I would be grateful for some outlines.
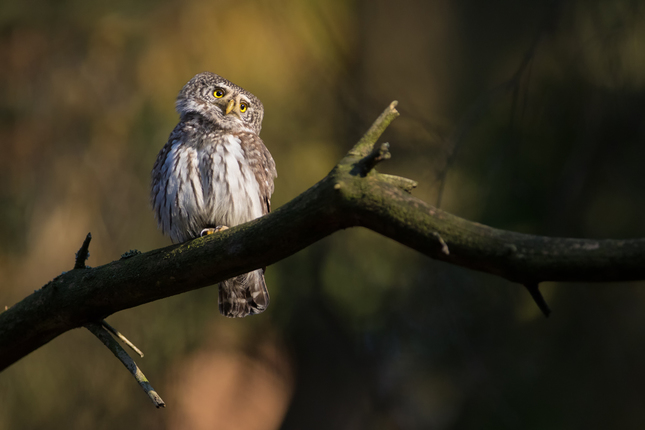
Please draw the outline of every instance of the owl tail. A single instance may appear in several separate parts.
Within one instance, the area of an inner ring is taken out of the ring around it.
[[[268,307],[270,300],[264,277],[264,269],[259,269],[219,283],[219,310],[222,315],[232,318],[239,318],[261,313]]]

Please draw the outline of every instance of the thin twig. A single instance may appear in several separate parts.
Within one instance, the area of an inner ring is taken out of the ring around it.
[[[376,120],[355,146],[349,151],[348,155],[353,156],[363,157],[367,155],[372,151],[375,144],[378,139],[389,125],[399,114],[395,108],[399,102],[393,101]]]
[[[134,361],[120,345],[109,333],[105,328],[97,323],[91,323],[84,326],[102,341],[105,346],[118,358],[131,373],[148,396],[157,408],[165,407],[165,403],[153,388],[145,376]]]
[[[441,252],[446,255],[450,255],[449,247],[439,233],[435,232],[431,234],[436,237],[438,241],[441,246]]]
[[[86,267],[85,263],[89,257],[89,245],[92,238],[90,231],[87,235],[81,247],[75,256],[75,262],[74,269],[85,269]]]
[[[533,299],[539,308],[545,316],[545,317],[549,317],[551,310],[540,291],[539,290],[538,283],[525,283],[524,285],[527,289],[531,295]]]
[[[143,358],[144,356],[143,352],[138,348],[129,340],[121,333],[115,328],[109,324],[106,320],[102,320],[101,323],[102,326],[114,335],[120,339],[135,352],[141,357]]]
[[[399,188],[408,193],[412,193],[410,192],[419,185],[416,181],[407,178],[391,175],[380,173],[378,178]]]

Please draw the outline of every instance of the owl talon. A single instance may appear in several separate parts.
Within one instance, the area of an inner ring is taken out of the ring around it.
[[[229,228],[226,226],[218,226],[214,228],[207,228],[203,229],[200,233],[200,237],[204,237],[204,236],[220,232],[225,230]]]

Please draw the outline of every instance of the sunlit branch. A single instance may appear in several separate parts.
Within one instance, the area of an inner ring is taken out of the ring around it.
[[[148,380],[131,357],[126,352],[102,325],[95,323],[90,323],[85,326],[93,334],[118,358],[134,377],[141,387],[146,393],[157,408],[165,407],[165,403],[150,384]]]
[[[141,357],[143,358],[144,356],[143,352],[120,332],[104,320],[102,319],[101,324],[104,328],[115,336],[116,336],[129,347]]]
[[[102,320],[113,313],[167,297],[207,286],[243,273],[275,263],[335,232],[350,227],[362,226],[391,238],[434,259],[499,276],[527,287],[544,313],[548,309],[537,287],[543,281],[628,281],[645,279],[645,239],[605,240],[558,238],[529,235],[496,229],[460,218],[438,209],[410,194],[416,183],[410,179],[377,173],[373,166],[389,157],[388,146],[376,143],[381,134],[398,113],[393,102],[357,144],[321,181],[269,215],[216,234],[141,254],[133,254],[102,266],[67,272],[0,314],[0,371],[66,331]]]

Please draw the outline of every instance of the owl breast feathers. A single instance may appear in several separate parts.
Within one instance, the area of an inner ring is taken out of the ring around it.
[[[270,198],[274,188],[273,182],[277,174],[273,158],[259,136],[263,114],[263,105],[254,95],[213,73],[205,72],[197,75],[186,84],[179,94],[176,105],[181,119],[159,154],[153,168],[151,198],[157,221],[163,233],[169,235],[173,243],[183,242],[221,227],[230,227],[255,219],[270,212]],[[264,278],[264,268],[221,282],[219,310],[227,317],[241,317],[262,312],[269,305],[269,297]]]

